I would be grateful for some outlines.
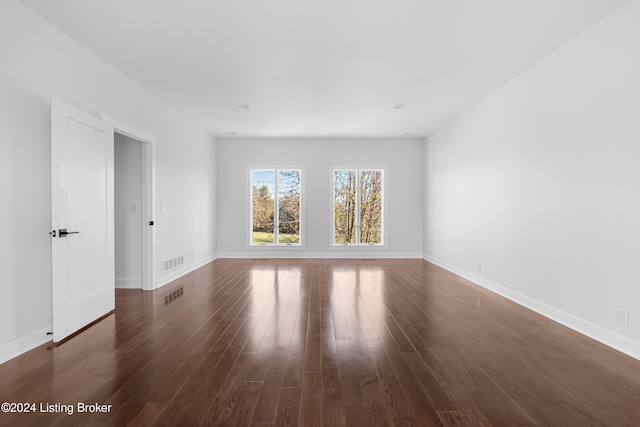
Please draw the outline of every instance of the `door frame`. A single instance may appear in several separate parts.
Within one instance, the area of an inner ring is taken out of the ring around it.
[[[141,207],[142,217],[142,289],[149,291],[157,288],[155,262],[155,158],[155,150],[156,138],[124,123],[120,122],[105,114],[101,113],[100,118],[114,127],[114,132],[133,139],[142,143],[142,163],[141,167],[142,183],[142,203]],[[153,227],[148,223],[153,222]]]

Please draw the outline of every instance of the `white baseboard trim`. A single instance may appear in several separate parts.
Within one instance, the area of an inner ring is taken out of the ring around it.
[[[602,327],[570,314],[549,305],[474,274],[429,255],[423,255],[423,259],[447,270],[476,284],[531,310],[599,342],[636,359],[640,361],[640,343],[629,339]]]
[[[157,279],[156,289],[161,287],[171,282],[176,279],[185,275],[213,261],[219,257],[215,254],[209,256],[198,261],[196,261],[180,269],[170,273]]]
[[[47,333],[52,331],[52,326],[47,326],[47,327],[8,343],[0,347],[0,364],[16,357],[52,340],[52,335],[47,335]]]
[[[244,252],[220,252],[217,258],[266,258],[270,259],[283,258],[293,258],[308,259],[312,258],[325,259],[369,259],[373,258],[377,259],[394,258],[422,258],[422,254],[418,252],[390,252],[376,251],[358,250],[348,251],[344,250],[328,252],[301,252],[270,250],[253,251]]]
[[[115,279],[115,287],[119,289],[142,289],[142,279]]]

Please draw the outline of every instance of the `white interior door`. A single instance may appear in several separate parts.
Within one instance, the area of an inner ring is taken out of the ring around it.
[[[114,248],[114,194],[113,155],[114,133],[113,126],[57,100],[52,100],[52,227],[53,323],[53,341],[58,342],[115,309]]]

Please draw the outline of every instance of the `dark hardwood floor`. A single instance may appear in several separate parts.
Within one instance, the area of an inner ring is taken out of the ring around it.
[[[220,259],[154,292],[117,290],[116,313],[59,346],[44,345],[0,366],[0,402],[36,403],[36,413],[0,413],[0,426],[38,425],[186,426],[190,425],[267,426],[640,426],[640,362],[583,336],[422,260],[240,260]],[[106,405],[104,413],[78,412],[77,403]],[[53,411],[41,413],[41,404]]]

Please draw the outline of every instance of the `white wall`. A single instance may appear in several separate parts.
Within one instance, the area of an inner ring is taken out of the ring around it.
[[[209,134],[198,128],[141,87],[105,63],[18,3],[12,0],[3,0],[0,4],[0,110],[1,200],[0,219],[3,229],[0,241],[0,361],[46,340],[46,332],[51,330],[51,283],[50,202],[50,104],[52,98],[58,98],[97,117],[102,113],[156,138],[156,208],[157,270],[160,283],[215,257],[215,141]],[[161,275],[159,262],[177,254],[185,254],[186,263],[184,271]],[[159,203],[166,203],[169,211],[160,214]]]
[[[142,142],[116,133],[114,139],[114,190],[115,242],[115,279],[117,288],[142,288]]]
[[[640,77],[640,1],[633,1],[432,135],[425,146],[425,218],[424,250],[426,257],[615,347],[640,358]],[[629,310],[629,328],[616,325],[615,308]]]
[[[219,230],[218,253],[220,257],[286,256],[296,257],[420,257],[422,246],[422,141],[414,139],[381,140],[246,140],[233,138],[218,140],[218,210]],[[371,248],[340,250],[330,250],[331,234],[331,165],[387,166],[386,180],[387,249]],[[249,211],[249,193],[248,166],[276,166],[303,166],[305,229],[304,249],[281,250],[274,248],[248,247]]]

